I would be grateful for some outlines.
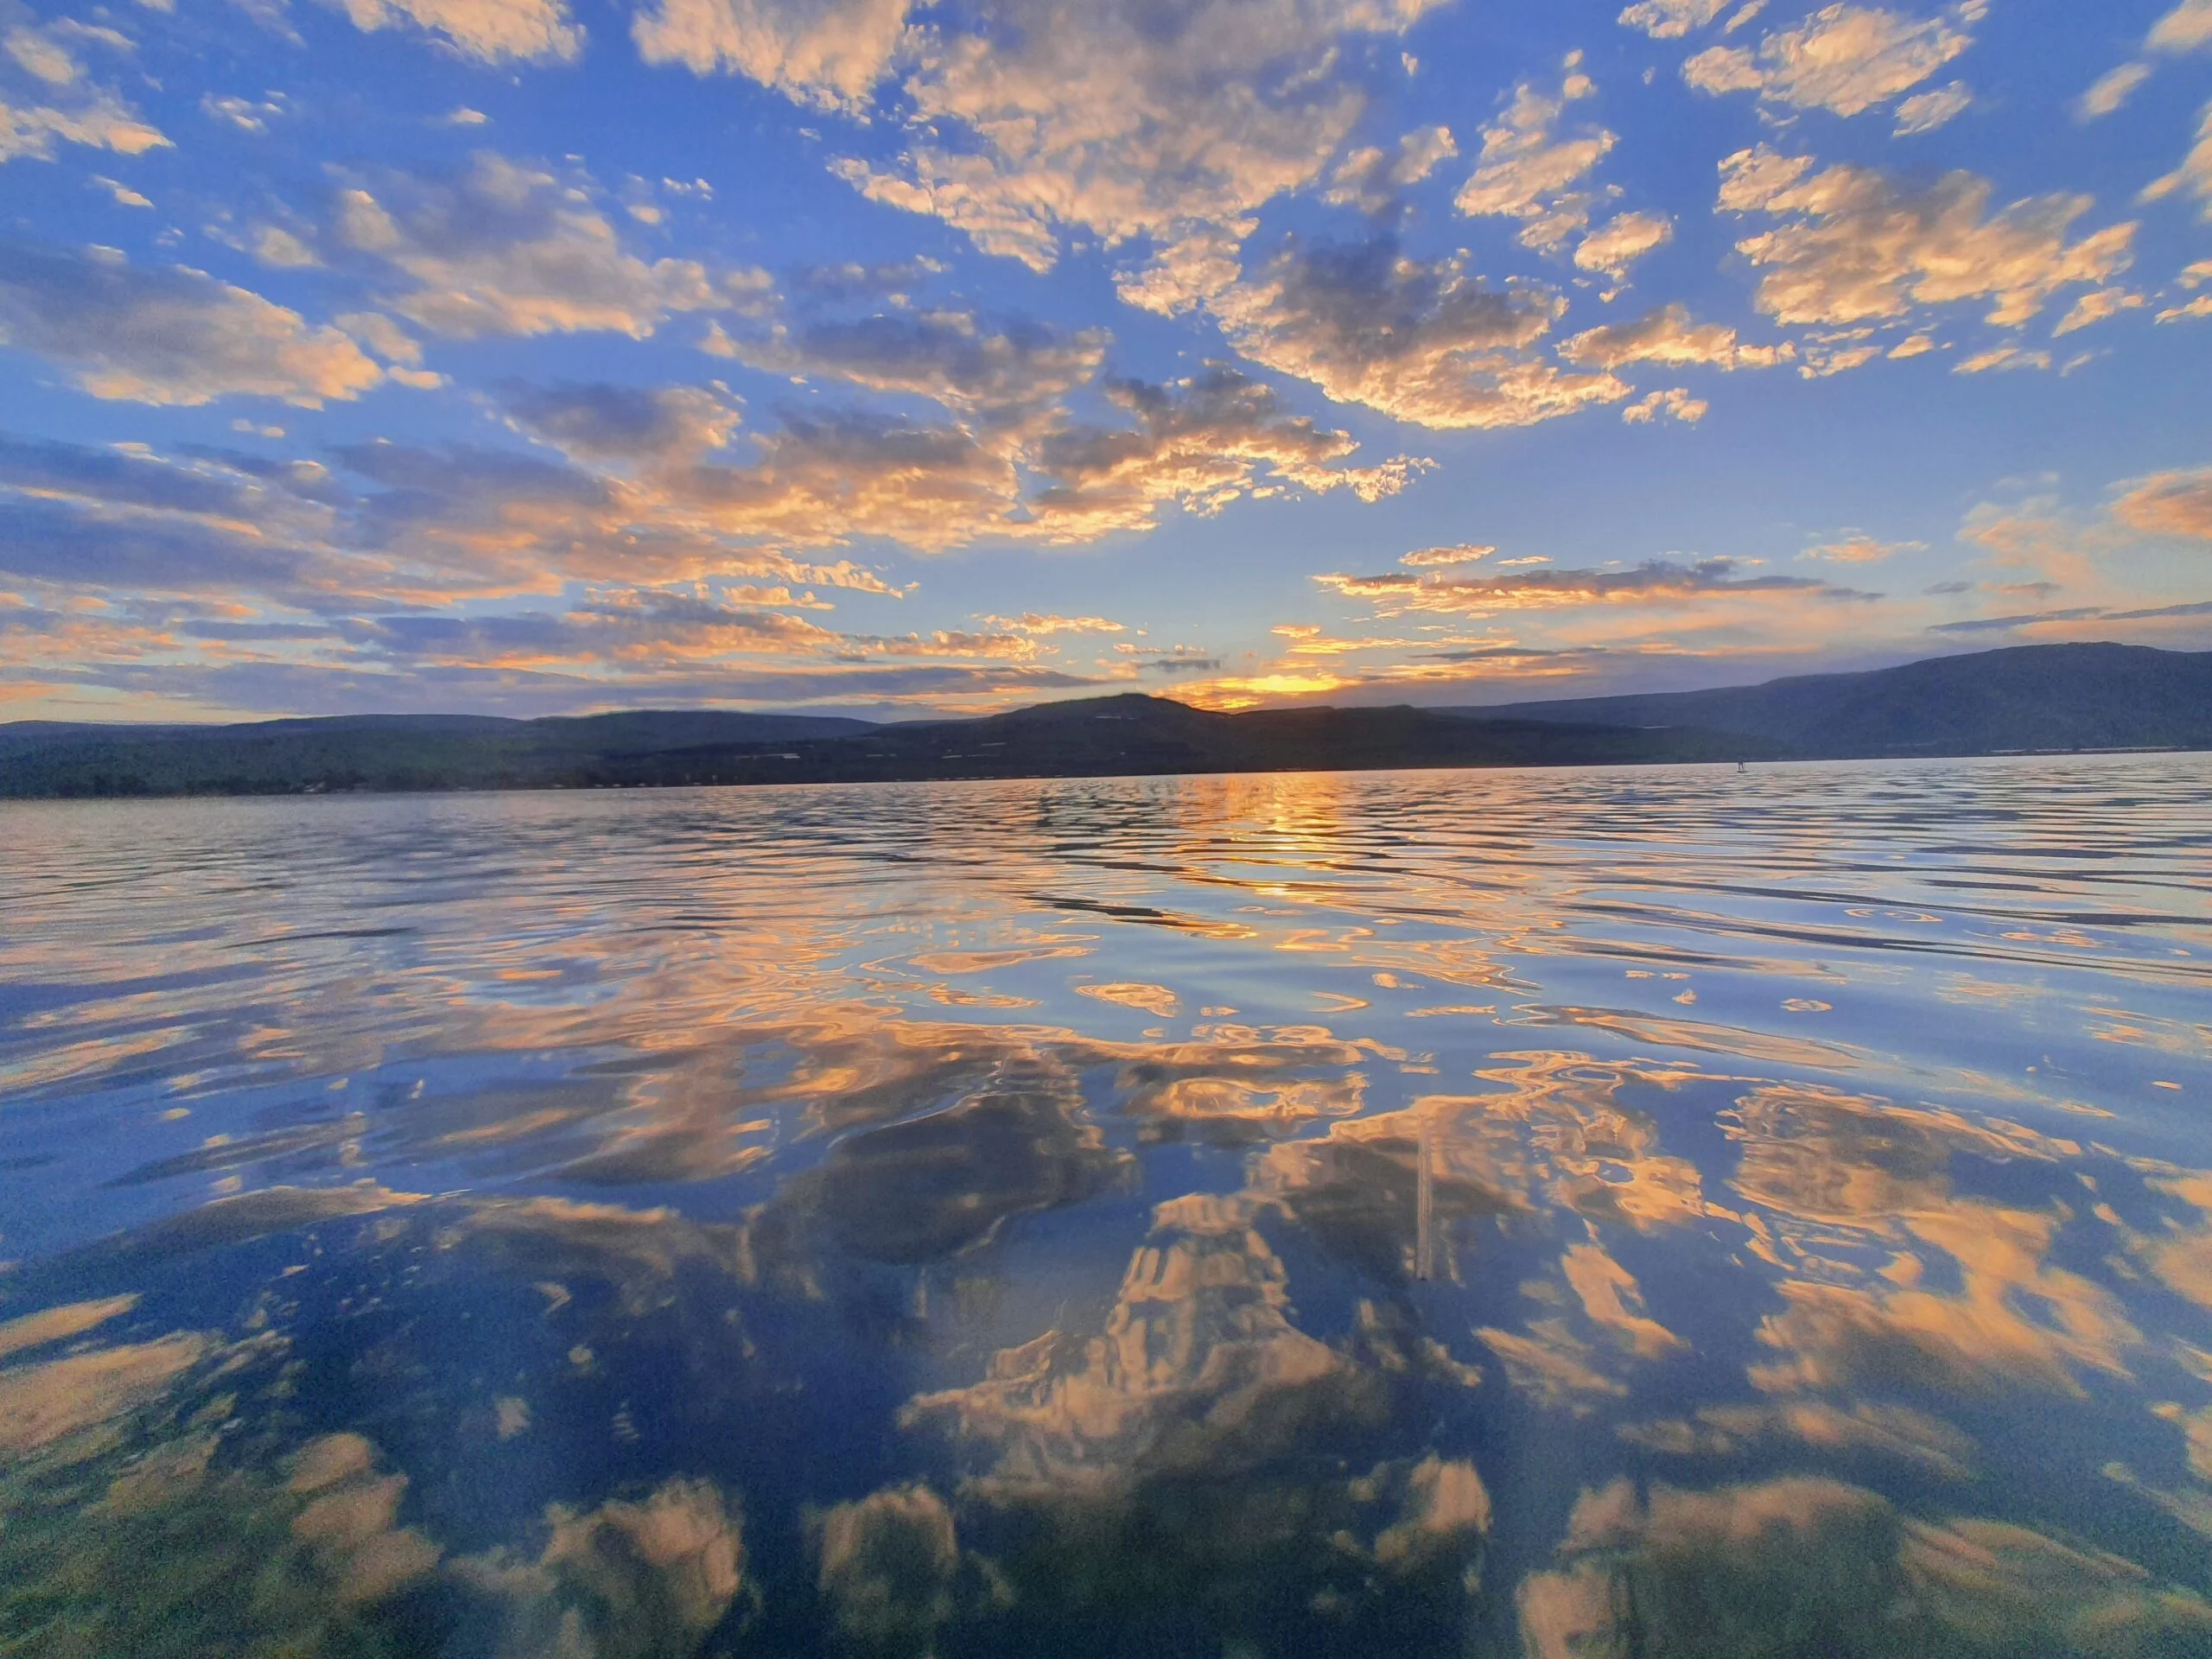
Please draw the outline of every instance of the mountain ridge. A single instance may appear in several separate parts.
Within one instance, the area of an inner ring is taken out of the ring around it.
[[[2212,747],[2212,652],[2181,652],[2106,642],[2007,647],[1852,673],[1787,677],[1748,686],[1499,704],[1452,710],[1461,717],[1694,728],[1777,742],[1808,759],[1878,758],[2057,749]]]
[[[205,728],[33,721],[0,727],[0,798],[933,780],[955,779],[1904,757],[2098,748],[2212,748],[2212,653],[2094,645],[2011,647],[1852,674],[1789,677],[1751,686],[1450,709],[1310,706],[1223,714],[1137,693],[1049,702],[976,718],[888,722],[722,710],[639,710],[528,720],[470,715],[302,716]]]

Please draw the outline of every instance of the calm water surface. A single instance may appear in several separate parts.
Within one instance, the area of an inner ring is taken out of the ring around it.
[[[1720,770],[1440,773],[9,807],[0,835],[0,1653],[45,1655],[2208,1655],[2212,1631],[2212,758],[2160,756]]]

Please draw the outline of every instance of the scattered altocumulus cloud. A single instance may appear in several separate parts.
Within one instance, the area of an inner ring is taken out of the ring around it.
[[[1351,244],[1288,244],[1214,304],[1228,337],[1246,357],[1312,382],[1334,399],[1368,405],[1402,420],[1437,428],[1487,428],[1526,425],[1626,397],[1630,389],[1605,371],[1574,372],[1530,349],[1549,332],[1566,306],[1560,296],[1536,286],[1495,289],[1468,275],[1455,258],[1426,264],[1404,254],[1394,236],[1384,234]]]
[[[1583,270],[1601,272],[1618,282],[1636,262],[1673,238],[1673,224],[1665,215],[1644,212],[1622,213],[1583,238],[1575,250],[1573,263]]]
[[[111,89],[93,85],[73,46],[128,52],[131,43],[114,29],[61,20],[42,28],[16,22],[0,35],[0,49],[30,86],[29,97],[0,90],[0,163],[22,158],[52,160],[56,142],[136,156],[172,143]]]
[[[1735,562],[1711,558],[1688,564],[1660,559],[1619,569],[1529,569],[1487,578],[1438,578],[1397,573],[1374,575],[1322,575],[1313,579],[1326,590],[1372,602],[1380,614],[1434,613],[1479,616],[1518,610],[1541,610],[1593,605],[1670,606],[1755,595],[1857,601],[1871,596],[1815,578],[1738,574]]]
[[[1398,35],[1435,6],[1437,0],[1205,0],[1168,8],[1133,0],[1014,0],[994,15],[988,37],[917,22],[903,41],[913,143],[887,164],[846,156],[835,170],[874,200],[946,221],[982,249],[1047,271],[1059,260],[1066,231],[1086,230],[1110,248],[1142,238],[1185,276],[1157,296],[1163,308],[1198,297],[1182,290],[1193,261],[1182,245],[1248,235],[1252,214],[1269,201],[1319,181],[1368,102],[1357,82],[1339,73],[1338,55],[1364,37]],[[803,19],[835,20],[844,38],[869,38],[868,24],[889,15],[865,0],[790,11]],[[861,67],[823,90],[836,99],[881,71]],[[785,8],[753,6],[741,15],[758,22],[789,21]]]
[[[260,396],[311,408],[356,397],[381,381],[384,372],[345,334],[334,327],[309,325],[298,313],[188,267],[140,268],[105,249],[89,252],[0,245],[0,341],[46,357],[64,367],[79,386],[97,397],[174,405],[199,405],[225,396]]]
[[[2098,79],[2075,103],[2076,117],[2085,122],[2107,117],[2123,106],[2155,71],[2152,60],[2160,56],[2181,55],[2212,46],[2212,0],[2183,0],[2155,22],[2142,44],[2145,57],[2124,62]]]
[[[340,190],[327,236],[338,250],[379,264],[412,283],[385,301],[388,308],[433,333],[459,339],[608,330],[645,339],[673,313],[715,311],[758,302],[769,287],[766,274],[748,270],[712,273],[699,261],[666,257],[649,262],[626,249],[613,222],[582,186],[490,151],[481,151],[459,177],[385,174]]]
[[[1587,228],[1595,197],[1584,187],[1589,175],[1618,142],[1615,134],[1592,124],[1567,124],[1570,105],[1594,95],[1595,86],[1580,67],[1580,54],[1573,54],[1557,94],[1548,94],[1524,82],[1516,87],[1502,117],[1484,129],[1477,167],[1456,196],[1458,210],[1470,217],[1503,216],[1522,221],[1518,239],[1528,247],[1548,251],[1558,249]]]
[[[1394,148],[1368,146],[1352,149],[1333,171],[1325,199],[1334,205],[1355,206],[1371,213],[1383,213],[1401,204],[1404,192],[1429,177],[1444,162],[1459,155],[1455,139],[1448,127],[1434,124],[1404,135]]]
[[[2017,327],[2066,286],[2104,284],[2130,264],[2135,225],[2126,221],[2070,241],[2073,226],[2094,205],[2084,194],[2053,194],[2021,200],[1993,213],[1989,181],[1963,171],[1947,174],[1923,187],[1899,184],[1878,170],[1841,163],[1821,168],[1810,156],[1787,156],[1762,145],[1732,156],[1721,162],[1720,209],[1740,214],[1762,214],[1783,223],[1738,242],[1738,249],[1761,273],[1756,300],[1759,310],[1783,323],[1843,324],[1906,316],[1916,307],[1984,299],[1993,325]]]
[[[1410,568],[1427,568],[1453,566],[1478,561],[1497,552],[1497,547],[1491,544],[1460,543],[1413,550],[1401,556],[1400,563]]]
[[[1883,9],[1840,3],[1826,6],[1796,26],[1767,34],[1755,48],[1712,47],[1684,63],[1683,77],[1693,87],[1713,94],[1751,91],[1768,103],[1852,117],[1893,99],[1930,78],[1972,46],[1965,28],[1982,10],[1977,3],[1960,4],[1937,18],[1918,18]],[[1956,106],[1924,125],[1900,112],[1901,130],[1923,130],[1964,107],[1967,94],[1955,85]]]
[[[794,321],[778,317],[761,329],[713,336],[709,349],[787,376],[826,376],[877,391],[918,393],[952,408],[1003,417],[1049,407],[1097,374],[1110,338],[1101,329],[1069,334],[1024,319],[989,324],[965,311],[947,309],[883,312],[857,319],[812,318]]]
[[[1598,327],[1569,338],[1560,346],[1560,355],[1576,365],[1608,371],[1637,363],[1711,366],[1725,370],[1770,367],[1795,358],[1795,348],[1789,345],[1749,345],[1739,340],[1736,329],[1720,323],[1696,321],[1684,305],[1671,302],[1634,320]]]
[[[1926,543],[1916,541],[1885,542],[1862,532],[1850,531],[1835,541],[1808,546],[1799,554],[1798,558],[1842,563],[1862,564],[1886,561],[1901,553],[1926,550]]]
[[[574,23],[561,0],[333,0],[358,28],[368,31],[410,26],[428,32],[450,49],[465,57],[490,64],[511,61],[569,61],[580,56],[584,30]]]
[[[2120,523],[2142,534],[2212,543],[2212,467],[2191,470],[2157,474],[2130,482],[2112,505],[2113,515]]]
[[[1709,402],[1694,396],[1687,388],[1669,388],[1653,391],[1621,410],[1623,422],[1631,424],[1652,424],[1662,417],[1687,424],[1696,424],[1709,410]]]
[[[722,70],[737,73],[803,103],[824,107],[860,108],[887,71],[908,28],[909,0],[661,0],[655,9],[639,13],[632,34],[647,63],[682,65],[702,75]]]
[[[1714,20],[1727,5],[1730,0],[1638,0],[1620,12],[1618,21],[1623,26],[1641,29],[1657,40],[1679,39]]]
[[[2193,146],[2175,170],[2153,181],[2142,194],[2145,200],[2156,200],[2177,194],[2186,195],[2202,204],[2199,217],[2212,223],[2212,104],[2208,104],[2200,114]]]

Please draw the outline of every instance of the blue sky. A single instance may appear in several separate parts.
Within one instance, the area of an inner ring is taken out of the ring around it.
[[[2138,4],[1467,0],[200,0],[0,4],[0,718],[203,718],[416,709],[532,714],[697,703],[904,715],[1140,688],[1222,708],[1300,700],[1462,704],[1741,681],[2068,638],[2212,644],[2212,0]]]

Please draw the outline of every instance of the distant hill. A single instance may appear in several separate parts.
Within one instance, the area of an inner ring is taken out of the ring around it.
[[[0,797],[289,793],[314,790],[424,790],[587,785],[607,766],[638,769],[641,756],[702,744],[741,748],[837,737],[878,729],[870,722],[851,719],[720,711],[645,711],[525,721],[465,715],[387,715],[283,719],[236,725],[145,726],[34,721],[0,726]]]
[[[1515,720],[1478,720],[1407,708],[1210,713],[1164,699],[1130,695],[1039,706],[978,720],[885,724],[793,716],[655,711],[529,721],[401,717],[289,720],[213,728],[47,727],[12,738],[0,727],[0,798],[283,793],[332,791],[627,786],[1558,764],[1710,760],[1735,756],[1742,741],[1678,730],[1656,732]]]
[[[1789,754],[1808,758],[1872,758],[2139,747],[2212,748],[2212,652],[2183,653],[2109,643],[2014,647],[1928,660],[1869,672],[1796,677],[1729,689],[1519,703],[1452,710],[1464,717],[1699,729],[1771,743]]]
[[[1744,688],[1455,709],[1305,708],[1224,715],[1138,694],[1053,703],[973,720],[892,723],[719,711],[645,711],[526,721],[465,715],[369,715],[195,728],[28,722],[0,727],[0,798],[823,782],[1943,755],[2085,748],[2212,748],[2212,655],[2099,645],[2024,647],[1939,659],[1870,673],[1803,677]]]

